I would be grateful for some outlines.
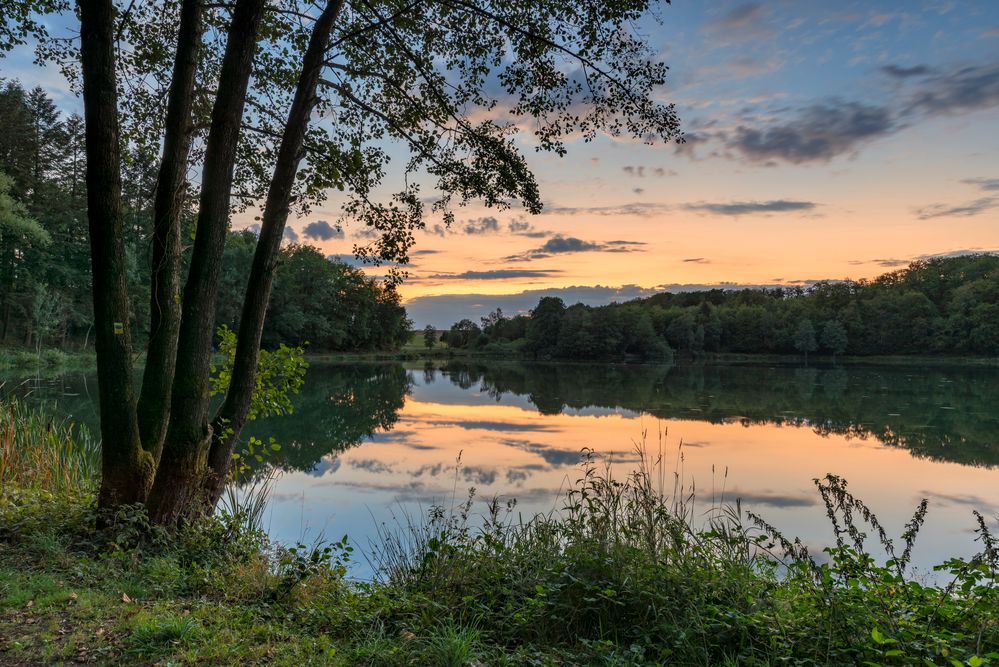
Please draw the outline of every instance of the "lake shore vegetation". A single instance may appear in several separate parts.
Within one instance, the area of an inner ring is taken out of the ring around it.
[[[578,479],[562,496],[560,510],[526,520],[518,518],[514,505],[492,499],[443,502],[427,514],[387,527],[365,557],[346,539],[299,545],[273,544],[259,529],[259,506],[235,504],[169,532],[150,523],[141,508],[125,507],[98,529],[92,453],[65,424],[56,427],[11,402],[3,406],[0,447],[31,444],[33,451],[55,452],[60,474],[36,475],[37,456],[16,458],[0,474],[0,652],[15,661],[76,661],[86,663],[432,665],[646,664],[999,665],[999,553],[988,518],[968,515],[978,554],[942,563],[932,580],[908,567],[920,528],[931,508],[921,503],[906,526],[887,528],[839,477],[815,480],[830,521],[830,547],[814,554],[735,502],[703,504],[672,472],[662,444],[638,447],[639,467],[622,477],[590,455],[584,456]],[[367,557],[375,567],[375,579],[359,581],[349,577],[350,561]]]

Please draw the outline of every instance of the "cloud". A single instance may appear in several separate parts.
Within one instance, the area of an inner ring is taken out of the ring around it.
[[[431,249],[419,249],[421,250],[416,250],[411,253],[413,255],[427,255],[438,254],[442,251]]]
[[[920,85],[913,95],[909,103],[909,109],[929,115],[948,114],[973,111],[999,105],[999,64],[965,67],[955,71],[933,77]]]
[[[917,209],[916,214],[919,219],[924,220],[945,217],[968,217],[975,216],[999,206],[999,198],[991,197],[984,197],[967,203],[955,205],[936,204]]]
[[[588,215],[611,216],[630,215],[640,217],[651,217],[670,210],[670,206],[666,204],[649,202],[636,202],[628,204],[611,206],[577,207],[571,206],[557,206],[553,205],[545,207],[544,214],[573,215]]]
[[[801,494],[795,495],[778,493],[767,491],[758,492],[733,490],[725,493],[727,497],[738,498],[744,505],[753,506],[768,506],[781,508],[800,507],[807,507],[817,504],[817,499],[811,494]]]
[[[642,165],[627,165],[622,167],[622,171],[629,177],[644,178],[647,176],[661,178],[667,176],[676,176],[677,172],[672,169],[668,170],[662,167],[649,167]]]
[[[529,441],[513,439],[505,439],[503,444],[520,449],[527,452],[535,454],[541,458],[553,468],[575,466],[579,464],[583,456],[583,451],[576,449],[563,449]]]
[[[974,494],[945,494],[926,490],[919,492],[919,497],[930,499],[943,505],[957,505],[969,507],[976,509],[986,514],[994,514],[994,509],[990,502],[986,499]]]
[[[334,226],[324,220],[319,220],[308,224],[304,227],[303,232],[305,237],[320,241],[325,241],[333,239],[340,239],[344,238],[344,231],[337,226]]]
[[[690,263],[703,264],[712,263],[708,259],[701,257],[695,258],[685,258],[681,260],[685,263]]]
[[[478,271],[472,270],[454,274],[436,274],[427,276],[428,279],[451,280],[498,280],[528,278],[543,278],[564,273],[560,270],[550,269],[551,270],[507,269],[499,269],[495,270]]]
[[[500,233],[504,230],[498,219],[492,216],[486,216],[462,221],[457,229],[439,223],[427,226],[425,231],[429,234],[443,238],[449,235],[462,234],[472,236]],[[539,230],[526,220],[522,218],[511,219],[505,226],[506,231],[514,235],[535,238],[542,238],[551,236],[551,232]]]
[[[544,238],[552,235],[552,232],[536,229],[529,221],[520,218],[509,221],[507,228],[511,234],[533,238]]]
[[[352,233],[352,238],[360,240],[372,240],[378,237],[379,235],[378,231],[369,227],[365,227],[365,228],[357,230]]]
[[[712,65],[696,69],[695,79],[708,80],[715,82],[736,78],[743,79],[754,76],[758,76],[779,70],[783,67],[784,61],[778,58],[759,58],[743,55]]]
[[[703,211],[720,215],[735,216],[766,213],[775,213],[812,210],[818,205],[813,202],[786,200],[771,200],[769,201],[721,203],[708,203],[688,204],[684,207],[689,210]]]
[[[709,131],[687,136],[688,144],[679,146],[676,152],[695,159],[693,146],[712,140],[720,141],[729,151],[729,156],[739,156],[750,161],[768,165],[781,161],[793,164],[826,162],[838,156],[855,152],[874,140],[891,135],[917,122],[935,117],[968,113],[999,105],[999,64],[987,64],[937,72],[924,65],[909,67],[890,65],[880,69],[905,84],[900,88],[890,88],[888,97],[877,103],[863,103],[835,98],[794,109],[779,109],[759,113],[763,117],[779,117],[774,121],[757,125],[744,121],[731,132]]]
[[[466,235],[478,235],[491,233],[495,233],[499,231],[499,222],[495,217],[489,216],[468,220],[463,223],[462,230]]]
[[[332,254],[327,256],[328,260],[356,268],[373,268],[376,266],[400,266],[399,262],[384,260],[380,260],[378,264],[375,264],[373,259],[368,261],[353,255],[339,254]]]
[[[541,423],[531,422],[520,423],[511,421],[473,420],[464,420],[459,422],[447,421],[428,421],[427,425],[440,426],[450,426],[468,430],[485,430],[507,432],[551,432],[558,431],[557,427]]]
[[[572,254],[586,252],[610,252],[617,253],[638,251],[647,244],[643,242],[617,240],[606,242],[597,242],[587,241],[574,237],[567,237],[556,235],[537,248],[530,250],[518,255],[512,255],[504,258],[508,261],[528,261],[547,258],[559,254]]]
[[[568,237],[556,236],[543,244],[537,251],[548,254],[574,253],[600,250],[604,248],[600,243],[589,242],[573,237]]]
[[[999,196],[991,193],[999,193],[999,179],[981,178],[970,178],[959,181],[964,184],[972,186],[990,195],[965,203],[959,204],[946,204],[938,203],[915,209],[915,213],[919,219],[924,220],[945,217],[967,217],[976,216],[986,211],[999,207]]]
[[[781,160],[794,164],[827,161],[841,154],[855,150],[864,142],[888,135],[896,129],[896,122],[888,109],[854,102],[832,101],[823,104],[816,104],[799,111],[797,116],[783,123],[774,124],[762,129],[744,126],[738,126],[728,146],[752,161],[761,162]]]
[[[899,79],[906,79],[914,77],[918,77],[926,75],[932,72],[931,68],[926,65],[919,65],[908,67],[892,64],[881,67],[881,71],[891,77]]]
[[[977,178],[970,179],[965,179],[960,182],[962,183],[975,186],[984,191],[999,191],[999,178],[995,179]]]
[[[886,258],[876,258],[878,259],[860,260],[851,260],[847,263],[854,266],[861,266],[869,264],[874,264],[886,268],[895,268],[901,266],[905,266],[911,263],[912,259]]]
[[[724,14],[705,23],[704,30],[717,42],[723,45],[739,42],[771,38],[775,33],[774,29],[764,22],[766,13],[762,4],[758,3],[750,3],[739,6]]]
[[[286,226],[283,233],[283,239],[293,243],[297,242],[300,238],[293,228]]]

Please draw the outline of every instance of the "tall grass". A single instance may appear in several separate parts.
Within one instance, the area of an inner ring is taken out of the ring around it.
[[[937,568],[943,583],[931,586],[911,571],[910,556],[929,507],[920,502],[897,542],[868,506],[848,492],[845,481],[832,476],[814,481],[827,511],[833,546],[813,555],[801,542],[786,537],[761,517],[743,511],[739,505],[714,502],[700,511],[693,488],[683,482],[681,455],[670,465],[661,436],[657,451],[637,444],[638,468],[619,479],[589,452],[583,462],[582,475],[564,495],[563,508],[523,521],[512,506],[489,501],[480,520],[474,516],[472,497],[451,509],[435,506],[424,521],[407,519],[383,531],[373,553],[381,584],[405,599],[426,599],[422,617],[453,619],[459,626],[480,628],[483,641],[504,646],[560,646],[587,656],[601,655],[610,664],[920,664],[999,665],[999,560],[996,541],[985,518],[976,512],[972,521],[982,550],[971,559],[952,559]],[[872,556],[869,534],[888,558]]]
[[[0,402],[0,496],[12,487],[30,490],[43,490],[54,494],[75,495],[92,491],[98,475],[98,446],[84,427],[76,428],[67,420],[55,420],[26,405],[17,398],[9,397]]]

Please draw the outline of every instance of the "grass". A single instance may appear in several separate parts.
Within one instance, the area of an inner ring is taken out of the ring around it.
[[[24,348],[2,347],[0,351],[0,371],[12,370],[22,372],[26,371],[43,370],[50,371],[54,369],[65,370],[92,369],[96,364],[96,358],[93,351],[67,351],[57,348],[46,348],[39,350]]]
[[[622,478],[590,456],[565,498],[563,510],[522,522],[513,507],[486,500],[480,521],[474,497],[385,529],[372,559],[379,573],[374,581],[353,581],[344,576],[352,553],[347,540],[290,547],[272,544],[238,509],[170,534],[150,529],[139,509],[122,511],[112,526],[98,532],[90,492],[68,493],[60,481],[21,487],[26,475],[11,477],[0,498],[0,664],[82,661],[101,664],[562,665],[992,665],[999,664],[999,553],[988,521],[978,514],[968,517],[981,547],[975,558],[950,560],[939,567],[940,585],[929,585],[911,576],[908,561],[928,509],[921,503],[897,538],[838,477],[816,480],[816,490],[827,509],[834,546],[818,555],[737,506],[714,506],[704,515],[694,511],[694,495],[667,466],[661,442],[656,451],[639,448],[642,465]]]
[[[24,490],[38,490],[61,495],[70,495],[76,492],[91,490],[97,474],[97,447],[85,430],[76,431],[71,423],[55,421],[28,407],[17,399],[11,398],[0,403],[0,497],[9,486]]]

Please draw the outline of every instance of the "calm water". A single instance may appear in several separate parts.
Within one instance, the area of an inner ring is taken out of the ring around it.
[[[974,553],[972,508],[994,517],[999,509],[999,368],[805,368],[789,366],[649,366],[499,363],[490,362],[435,365],[387,363],[313,364],[292,416],[253,422],[250,433],[280,441],[283,472],[275,485],[265,524],[274,537],[288,542],[346,535],[365,548],[378,523],[407,512],[417,514],[474,486],[478,498],[517,498],[517,510],[526,516],[555,507],[559,491],[578,477],[580,452],[587,447],[610,460],[621,476],[635,463],[634,445],[646,436],[649,449],[657,452],[661,436],[671,471],[678,469],[686,483],[695,483],[700,506],[707,510],[713,499],[737,500],[815,548],[828,544],[832,537],[812,481],[830,472],[840,476],[899,534],[921,497],[930,499],[930,514],[914,560],[924,568],[953,555]],[[96,418],[94,378],[79,376],[40,381],[33,396],[59,401],[54,409],[93,426]]]

